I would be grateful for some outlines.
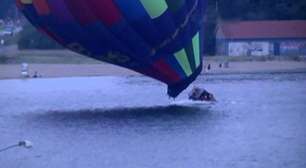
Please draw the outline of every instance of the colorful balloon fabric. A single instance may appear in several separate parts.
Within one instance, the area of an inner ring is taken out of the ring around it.
[[[194,81],[200,73],[202,69],[202,47],[203,45],[201,28],[205,6],[204,0],[17,0],[17,5],[32,24],[39,30],[45,33],[52,38],[65,47],[69,49],[96,59],[130,69],[163,82],[168,85],[168,95],[172,97],[176,97]]]

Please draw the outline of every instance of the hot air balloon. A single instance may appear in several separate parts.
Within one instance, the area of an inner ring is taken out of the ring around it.
[[[71,50],[96,59],[133,70],[140,73],[158,80],[168,85],[168,95],[172,97],[176,97],[194,81],[200,73],[202,69],[202,48],[203,44],[201,28],[205,6],[204,0],[17,0],[17,6],[24,14],[29,21],[40,31],[46,34],[65,47]]]

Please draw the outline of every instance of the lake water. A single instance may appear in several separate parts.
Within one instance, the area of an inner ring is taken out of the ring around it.
[[[70,167],[79,168],[89,167],[94,168],[106,167],[111,168],[192,168],[209,167],[228,168],[259,168],[306,168],[306,73],[297,74],[268,74],[220,75],[200,77],[195,84],[205,88],[214,93],[218,100],[217,104],[205,105],[186,103],[176,103],[168,99],[165,86],[153,80],[142,77],[103,77],[13,80],[0,80],[0,149],[25,139],[32,141],[34,145],[32,149],[16,148],[0,153],[0,167],[11,168],[27,167],[32,168],[66,168]],[[176,101],[186,100],[188,89]]]

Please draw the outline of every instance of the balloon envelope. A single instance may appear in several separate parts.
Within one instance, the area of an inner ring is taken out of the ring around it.
[[[46,34],[67,48],[74,51],[102,61],[124,67],[154,78],[168,85],[168,94],[172,97],[178,96],[189,84],[195,80],[202,70],[202,37],[201,26],[205,5],[203,0],[17,0],[17,5],[27,18],[37,29]]]

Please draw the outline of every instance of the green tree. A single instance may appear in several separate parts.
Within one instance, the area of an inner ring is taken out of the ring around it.
[[[14,4],[15,6],[14,0],[1,0],[0,5],[0,19],[6,19],[8,17],[13,17],[13,15],[15,7]]]
[[[62,48],[61,46],[54,41],[52,40],[46,35],[39,32],[31,25],[29,23],[25,25],[23,31],[19,34],[18,47],[20,49],[58,49]]]
[[[217,0],[219,5],[219,13],[223,20],[229,20],[295,20],[299,19],[302,20],[306,20],[306,14],[305,10],[306,6],[306,0],[294,0],[296,1],[288,0],[236,0],[232,1],[226,0]]]

